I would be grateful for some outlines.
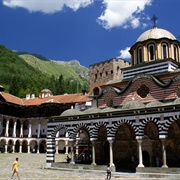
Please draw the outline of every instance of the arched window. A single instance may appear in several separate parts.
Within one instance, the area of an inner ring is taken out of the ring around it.
[[[143,62],[143,58],[142,55],[143,57],[142,51],[142,47],[139,47],[138,50],[138,55],[137,59],[138,57],[137,62],[139,64]]]
[[[95,87],[93,90],[94,95],[99,95],[100,90],[99,89],[98,87]]]
[[[155,51],[154,44],[150,44],[148,47],[148,53],[149,61],[155,60]]]
[[[162,59],[164,59],[168,58],[168,47],[166,43],[162,43]]]
[[[179,59],[178,54],[178,49],[177,45],[174,45],[174,61],[175,59],[178,63]]]

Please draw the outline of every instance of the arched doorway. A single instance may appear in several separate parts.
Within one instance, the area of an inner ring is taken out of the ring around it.
[[[16,131],[16,137],[20,137],[20,133],[21,123],[19,119],[17,120]]]
[[[19,152],[20,142],[17,140],[15,144],[15,152],[18,153]]]
[[[9,137],[12,137],[13,133],[14,122],[13,119],[10,119],[9,122]]]
[[[0,142],[0,152],[3,153],[5,152],[5,146],[6,142],[3,138]]]
[[[148,152],[147,151],[143,151],[142,153],[143,159],[143,164],[145,167],[149,167],[150,165],[150,157]]]
[[[28,128],[29,124],[28,120],[25,120],[23,123],[23,137],[28,137]]]
[[[46,151],[46,141],[44,140],[42,140],[39,145],[39,153],[45,153]]]
[[[96,153],[95,152],[96,158],[96,164],[101,165],[107,165],[109,162],[109,144],[107,140],[107,131],[105,126],[104,125],[100,126],[100,127],[98,131],[98,139],[96,143],[95,144],[95,151]]]
[[[168,167],[180,167],[180,121],[176,121],[172,123],[168,130],[168,134],[167,139],[165,142],[166,147],[167,163]]]
[[[3,123],[2,136],[5,136],[6,130],[6,119],[3,119]]]
[[[148,153],[145,153],[145,156],[150,158],[148,159],[150,160],[144,159],[143,158],[143,162],[144,166],[148,166],[155,167],[159,166],[158,163],[159,160],[159,163],[162,157],[162,145],[160,140],[159,139],[159,133],[157,125],[153,122],[151,121],[147,123],[144,129],[144,137],[142,145],[142,150]]]
[[[8,142],[7,148],[7,152],[12,153],[13,151],[13,142],[14,141],[10,140]]]
[[[76,157],[75,161],[80,163],[87,163],[85,164],[91,163],[91,147],[90,136],[88,130],[87,131],[86,127],[81,127],[78,131],[76,138],[76,140],[75,153],[77,157]]]
[[[118,128],[116,133],[115,138],[113,149],[114,164],[115,164],[117,172],[118,171],[129,171],[127,172],[133,171],[133,172],[135,171],[135,167],[137,164],[137,143],[135,139],[135,133],[133,129],[129,124],[125,123],[122,123]]]
[[[27,153],[28,151],[28,143],[25,139],[22,143],[22,151],[23,153]]]
[[[37,153],[37,147],[38,149],[37,141],[33,140],[30,142],[30,152],[33,153]]]

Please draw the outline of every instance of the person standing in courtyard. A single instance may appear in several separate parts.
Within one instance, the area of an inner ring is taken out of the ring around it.
[[[111,179],[111,169],[110,164],[108,164],[107,169],[107,179]]]
[[[13,172],[12,175],[11,179],[13,179],[14,174],[16,174],[17,178],[20,179],[19,177],[18,170],[18,165],[19,167],[18,162],[19,158],[16,158],[16,159],[13,164],[12,167]]]

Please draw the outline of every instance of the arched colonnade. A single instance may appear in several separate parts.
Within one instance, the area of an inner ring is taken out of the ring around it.
[[[71,149],[71,164],[75,164],[84,159],[85,162],[94,165],[98,165],[102,164],[106,165],[110,163],[112,167],[116,167],[116,169],[132,169],[136,167],[161,167],[165,168],[173,166],[179,167],[180,165],[178,162],[180,159],[180,122],[179,113],[172,113],[164,114],[162,114],[136,116],[120,117],[112,117],[99,119],[72,121],[62,121],[58,122],[58,120],[49,121],[47,132],[47,151],[46,162],[47,166],[51,166],[51,163],[55,163],[55,154],[57,145],[56,138],[56,133],[63,128],[69,141],[67,141]],[[85,156],[82,159],[82,154]]]

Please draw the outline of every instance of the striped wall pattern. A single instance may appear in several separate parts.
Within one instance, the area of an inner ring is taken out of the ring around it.
[[[76,136],[79,130],[83,128],[84,129],[86,129],[89,134],[90,138],[90,140],[98,140],[98,132],[100,127],[103,126],[106,128],[107,132],[107,138],[115,139],[115,136],[118,129],[122,124],[127,124],[133,129],[136,136],[136,140],[138,138],[143,138],[144,136],[144,129],[148,122],[152,122],[157,126],[159,133],[159,138],[163,137],[168,135],[168,130],[172,123],[178,120],[180,120],[180,111],[177,110],[176,112],[164,113],[160,112],[156,114],[154,114],[138,115],[137,119],[136,116],[112,117],[114,116],[101,119],[88,119],[77,121],[68,121],[60,122],[56,121],[48,123],[47,134],[47,155],[46,162],[49,163],[53,163],[55,160],[55,141],[56,133],[62,128],[63,128],[68,132],[69,140],[73,140],[74,141],[76,140]],[[159,117],[163,116],[163,118]]]
[[[77,124],[75,128],[69,133],[69,137],[70,139],[74,139],[75,141],[76,137],[77,133],[78,133],[79,129],[83,128],[87,129],[87,130],[89,133],[91,139],[92,129],[88,126],[86,125],[88,124],[82,123],[79,124]]]
[[[115,123],[112,128],[109,128],[108,137],[115,138],[116,133],[119,127],[120,126],[125,123],[130,125],[131,127],[134,131],[136,135],[138,134],[138,130],[136,126],[135,127],[134,123],[126,119],[121,119],[121,120]]]
[[[167,136],[168,134],[168,130],[171,125],[174,121],[180,120],[180,114],[176,114],[176,115],[170,117],[166,120],[164,125],[162,129],[163,129],[164,135]]]
[[[142,120],[139,127],[139,135],[138,133],[139,137],[143,137],[144,135],[144,129],[147,123],[150,122],[154,122],[157,126],[159,133],[161,132],[161,126],[158,119],[157,118],[147,117],[147,118]]]
[[[63,128],[67,131],[69,130],[65,127],[67,126],[61,125],[59,125],[55,127],[51,133],[51,137],[54,137],[55,138],[58,131]]]
[[[101,126],[105,126],[107,130],[107,123],[106,123],[102,121],[97,123],[94,125],[94,127],[92,133],[92,138],[94,139],[98,139],[98,131]]]

